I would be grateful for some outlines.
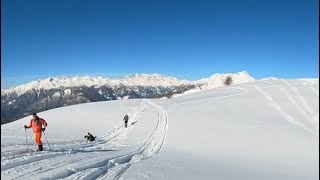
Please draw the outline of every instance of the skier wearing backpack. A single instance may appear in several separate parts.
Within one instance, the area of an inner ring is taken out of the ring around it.
[[[29,126],[24,125],[24,129],[31,128],[33,129],[34,135],[35,140],[38,145],[38,150],[41,151],[43,150],[43,146],[41,141],[42,131],[45,131],[45,129],[47,125],[46,121],[43,119],[38,117],[36,113],[32,113],[33,117],[30,121]],[[43,125],[43,129],[42,127]]]
[[[125,115],[123,120],[125,124],[124,125],[125,128],[127,128],[129,116],[127,114]]]

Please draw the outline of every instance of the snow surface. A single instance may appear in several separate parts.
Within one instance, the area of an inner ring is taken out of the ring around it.
[[[140,99],[89,103],[59,108],[40,113],[39,116],[47,120],[48,126],[42,139],[45,151],[41,152],[33,152],[27,149],[36,149],[31,130],[27,130],[28,147],[23,126],[29,122],[30,117],[23,118],[14,122],[1,126],[1,178],[6,179],[159,179],[239,179],[254,180],[258,179],[295,180],[310,180],[319,178],[319,79],[299,79],[293,80],[273,79],[235,85],[203,91],[169,99]],[[90,143],[85,143],[83,137],[88,131],[97,137],[97,141]],[[129,127],[125,129],[122,123],[123,115],[129,114]],[[49,144],[45,141],[47,136]]]

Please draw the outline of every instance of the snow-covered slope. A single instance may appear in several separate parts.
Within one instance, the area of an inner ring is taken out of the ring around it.
[[[6,179],[155,179],[239,179],[254,180],[258,179],[297,180],[306,179],[310,180],[319,178],[319,80],[306,79],[288,80],[275,79],[235,85],[204,91],[170,99],[132,100],[99,102],[70,106],[39,113],[39,116],[47,120],[48,126],[43,139],[45,151],[41,152],[31,152],[26,149],[35,149],[32,132],[27,130],[28,148],[26,144],[26,138],[23,126],[29,122],[29,117],[1,126],[1,178]],[[88,131],[98,137],[97,141],[90,143],[84,143],[83,137]],[[129,112],[129,128],[123,128],[122,117]],[[50,150],[45,137],[50,141]]]

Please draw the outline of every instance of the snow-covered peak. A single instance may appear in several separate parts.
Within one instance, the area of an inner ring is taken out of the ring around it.
[[[235,74],[230,73],[224,74],[216,73],[209,77],[209,80],[210,79],[214,79],[224,77],[230,76],[235,77],[239,80],[240,79],[244,79],[242,80],[247,79],[254,80],[254,78],[253,78],[245,71],[240,71],[242,72],[234,73]],[[204,78],[207,79],[208,79],[208,78]]]
[[[113,87],[122,84],[126,86],[162,86],[166,87],[171,86],[178,86],[184,83],[187,83],[188,81],[181,80],[177,80],[177,79],[173,77],[165,76],[158,74],[134,74],[133,76],[122,78],[124,79],[112,79],[104,77],[98,76],[100,77],[83,76],[65,77],[50,77],[43,80],[38,80],[9,89],[2,89],[1,92],[2,95],[8,93],[16,93],[19,95],[31,90],[50,89],[64,88],[85,86],[90,87],[112,86]]]
[[[259,79],[263,81],[264,80],[274,80],[279,78],[272,77],[269,77],[265,78]]]
[[[208,78],[204,78],[197,81],[196,82],[196,83],[203,84],[201,87],[203,89],[210,89],[224,86],[224,83],[227,77],[231,77],[232,79],[232,84],[237,84],[251,82],[255,81],[255,79],[249,75],[246,71],[241,71],[243,72],[233,73],[235,74],[230,73],[224,74],[216,73],[211,76]]]
[[[84,76],[82,77],[77,76],[73,77],[50,77],[43,80],[38,80],[9,89],[2,91],[2,94],[6,93],[10,93],[14,92],[18,94],[19,95],[31,90],[50,89],[62,88],[73,87],[85,86],[89,87],[93,86],[96,87],[107,84],[110,85],[118,84],[118,80],[115,80],[107,78],[101,77],[96,77]]]
[[[191,82],[184,80],[179,80],[174,77],[159,75],[161,74],[134,74],[134,75],[130,77],[124,77],[126,78],[122,79],[122,83],[129,86],[162,86],[166,87],[173,86],[178,86],[182,84],[189,83]]]

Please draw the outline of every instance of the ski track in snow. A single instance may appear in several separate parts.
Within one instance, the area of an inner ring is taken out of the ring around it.
[[[313,120],[313,117],[304,110],[302,108],[291,94],[286,90],[279,85],[277,85],[267,81],[262,81],[265,83],[273,85],[275,87],[279,88],[286,96],[293,105],[297,108],[299,112],[303,114],[306,118],[307,119],[310,121],[311,125],[315,126],[316,127]]]
[[[308,128],[303,124],[297,121],[291,116],[285,112],[283,110],[276,101],[272,98],[270,94],[269,94],[264,90],[263,90],[259,87],[255,85],[251,85],[269,102],[269,105],[278,111],[283,118],[287,120],[287,121],[293,125],[300,127],[309,132],[317,136],[319,136],[319,133],[315,132]]]
[[[114,166],[109,170],[111,171],[100,178],[103,179],[119,179],[130,166],[135,163],[151,157],[155,155],[160,151],[164,144],[166,137],[168,129],[168,114],[163,108],[148,100],[145,100],[148,104],[154,107],[158,112],[158,122],[156,127],[152,134],[146,142],[141,148],[134,152],[130,154],[120,157],[113,159],[113,163],[120,164],[120,165]]]
[[[120,140],[123,140],[131,128],[124,128],[122,122],[114,128],[114,130],[107,134],[99,138],[93,143],[88,143],[72,142],[64,145],[60,144],[55,144],[52,150],[37,153],[27,151],[15,152],[1,152],[1,174],[6,175],[12,179],[27,179],[31,177],[38,177],[42,174],[42,178],[37,179],[119,179],[132,164],[153,156],[160,151],[164,143],[168,129],[168,117],[167,113],[163,108],[148,100],[142,100],[140,103],[140,108],[129,114],[129,119],[135,123],[140,116],[150,105],[157,110],[158,116],[158,123],[152,134],[138,150],[127,154],[114,157],[103,157],[103,154],[97,152],[110,149],[111,146],[116,147],[115,143]],[[46,176],[46,172],[50,174],[50,176]]]
[[[53,148],[47,152],[52,153],[58,153],[62,155],[66,153],[71,154],[82,152],[87,152],[98,151],[98,148],[101,146],[109,145],[107,149],[111,149],[113,147],[109,147],[121,139],[129,132],[127,129],[123,128],[123,124],[121,121],[114,129],[114,130],[107,134],[101,137],[96,139],[97,140],[91,143],[87,143],[83,141],[71,141],[73,142],[55,144],[51,145]],[[7,160],[20,158],[34,153],[33,151],[28,149],[29,150],[24,150],[18,151],[14,150],[6,151],[2,151],[1,154],[1,160]],[[141,105],[139,109],[130,114],[129,117],[131,121],[136,122],[139,117],[143,111],[147,108],[147,106],[141,103]],[[7,167],[3,166],[1,168],[2,170],[6,168]],[[12,146],[15,147],[16,145]],[[129,130],[131,129],[130,127]]]
[[[310,116],[313,121],[312,122],[317,129],[319,129],[319,119],[316,118],[316,114],[313,112],[312,112],[311,108],[300,93],[298,89],[295,87],[289,84],[286,80],[282,79],[281,81],[282,81],[286,84],[287,84],[290,89],[294,92],[302,103],[304,108],[306,111]]]
[[[180,103],[174,103],[170,105],[166,106],[166,109],[170,107],[171,106],[179,105],[183,105],[193,103],[207,101],[218,99],[226,98],[236,96],[238,96],[248,93],[248,90],[244,88],[238,87],[224,87],[227,88],[238,89],[243,90],[242,92],[234,94],[221,96],[209,98],[202,99],[190,101],[188,101]]]
[[[319,88],[318,90],[313,87],[314,84],[319,84],[319,80],[309,80],[300,84],[304,85],[302,86],[309,87],[318,97],[319,95]]]
[[[312,91],[315,92],[316,95],[319,96],[319,91],[318,91],[313,87],[311,87]]]

